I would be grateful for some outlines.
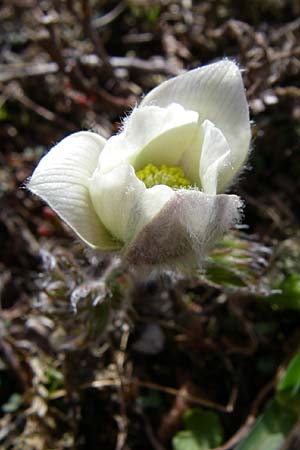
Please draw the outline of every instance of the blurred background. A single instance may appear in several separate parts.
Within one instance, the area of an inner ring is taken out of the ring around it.
[[[300,344],[300,242],[299,237],[300,179],[300,4],[298,0],[206,0],[201,1],[141,0],[2,0],[0,8],[0,324],[0,448],[12,450],[110,449],[123,450],[206,450],[211,448],[249,450],[300,450],[299,416],[300,364],[297,358]],[[245,200],[244,225],[224,238],[209,256],[205,271],[188,275],[156,272],[138,276],[122,269],[116,256],[91,253],[84,248],[49,208],[26,191],[25,184],[37,162],[53,144],[69,133],[83,129],[97,131],[106,138],[116,132],[121,120],[143,94],[164,80],[189,69],[224,58],[234,59],[241,67],[252,118],[252,151],[247,167],[233,190]],[[263,424],[254,437],[250,427],[261,414]]]

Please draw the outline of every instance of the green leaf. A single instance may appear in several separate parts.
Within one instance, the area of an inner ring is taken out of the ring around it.
[[[177,433],[174,437],[172,441],[173,446],[174,450],[207,450],[211,448],[198,437],[197,433],[194,432],[190,430],[185,430]]]
[[[9,115],[7,110],[5,106],[6,105],[2,105],[0,108],[0,121],[4,121],[9,119]]]
[[[280,404],[285,408],[293,412],[300,417],[300,351],[292,360],[289,365],[286,371],[277,388],[278,393],[277,397]]]
[[[279,283],[274,287],[282,292],[266,297],[266,300],[270,302],[272,306],[276,307],[280,309],[293,309],[300,310],[300,276],[294,273],[287,276]]]
[[[22,398],[20,394],[18,393],[13,393],[5,404],[3,404],[1,408],[4,413],[9,413],[17,411],[22,403]]]
[[[179,432],[173,438],[172,442],[174,450],[208,450],[218,446],[223,442],[223,430],[218,417],[215,413],[196,408],[187,410],[184,416],[184,422],[187,429]]]
[[[237,446],[235,450],[279,450],[283,444],[288,434],[300,417],[300,354],[299,351],[291,361],[286,370],[284,375],[278,385],[277,390],[277,394],[268,406],[262,416],[257,419],[253,427],[247,437]]]
[[[64,378],[63,373],[52,367],[48,367],[45,372],[45,375],[47,379],[47,386],[49,393],[52,393],[64,387]]]
[[[281,392],[290,391],[292,395],[293,395],[300,390],[300,352],[298,352],[291,361],[288,366],[284,375],[279,383],[277,388],[278,392]]]
[[[203,278],[218,285],[231,290],[249,289],[255,288],[256,290],[260,287],[258,281],[260,278],[262,271],[267,265],[266,255],[268,254],[268,249],[241,232],[236,232],[227,235],[223,238],[208,256],[206,263],[206,269]]]
[[[254,426],[247,437],[241,444],[237,446],[235,450],[279,450],[284,442],[286,436],[292,428],[298,417],[291,412],[284,409],[275,399],[267,408],[262,416],[257,419]]]

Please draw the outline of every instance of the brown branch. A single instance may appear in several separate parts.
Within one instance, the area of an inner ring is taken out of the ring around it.
[[[230,450],[247,435],[255,420],[258,412],[259,408],[266,397],[269,393],[274,387],[276,383],[276,377],[265,385],[260,391],[254,401],[251,407],[250,412],[245,422],[235,434],[225,443],[221,446],[214,449],[215,450]]]
[[[93,44],[95,52],[102,60],[105,68],[112,72],[112,68],[110,63],[109,58],[103,43],[96,31],[92,28],[91,23],[91,9],[89,0],[81,0],[82,14],[83,14],[82,23],[83,28],[86,34],[90,39]]]
[[[156,390],[166,393],[173,396],[181,397],[187,400],[192,403],[205,407],[210,408],[222,412],[232,412],[232,406],[231,401],[226,405],[222,405],[215,402],[186,393],[174,388],[160,385],[156,383],[149,381],[136,380],[132,380],[132,383],[137,384],[138,386]]]

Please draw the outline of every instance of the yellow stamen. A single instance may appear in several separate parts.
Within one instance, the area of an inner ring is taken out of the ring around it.
[[[183,170],[179,167],[169,167],[165,165],[162,165],[158,167],[152,164],[148,164],[142,169],[136,172],[137,177],[144,182],[147,188],[152,187],[156,185],[166,185],[173,188],[186,188],[191,187],[191,183],[185,176]]]

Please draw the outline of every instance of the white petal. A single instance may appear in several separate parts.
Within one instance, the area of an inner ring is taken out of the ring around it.
[[[94,174],[89,183],[89,188],[93,204],[96,212],[98,216],[112,235],[124,243],[129,238],[130,230],[132,227],[131,222],[134,221],[134,217],[138,212],[140,199],[145,189],[145,184],[135,176],[134,169],[130,166],[122,165],[105,174],[101,174],[97,169]]]
[[[137,235],[128,247],[125,255],[128,261],[134,264],[171,264],[177,261],[188,262],[193,261],[200,265],[206,253],[215,243],[239,218],[239,210],[242,204],[236,195],[207,195],[199,191],[184,190],[177,191],[161,210]]]
[[[28,186],[31,191],[39,196],[49,204],[57,213],[77,234],[81,239],[91,246],[106,250],[118,248],[119,244],[114,241],[109,235],[107,231],[95,213],[88,190],[88,180],[95,169],[101,151],[105,143],[105,139],[95,133],[89,132],[78,132],[67,137],[60,142],[47,153],[39,163],[32,176]]]
[[[130,241],[137,232],[157,214],[174,193],[172,189],[166,186],[156,186],[150,189],[146,189],[144,183],[136,177],[133,167],[128,165],[122,165],[103,175],[98,169],[94,174],[89,183],[89,187],[94,207],[99,217],[111,234],[122,242],[126,244]]]
[[[226,185],[232,178],[232,174],[234,170],[231,161],[231,155],[229,146],[222,132],[217,128],[207,119],[202,125],[204,132],[200,164],[200,176],[202,187],[205,193],[213,195],[223,190]]]
[[[121,164],[128,164],[133,165],[137,171],[150,163],[156,165],[165,164],[171,166],[176,165],[191,141],[197,129],[198,119],[198,113],[186,110],[181,106],[177,104],[171,104],[164,108],[153,106],[146,107],[141,109],[134,109],[132,113],[125,122],[123,130],[119,135],[114,136],[108,140],[102,153],[99,160],[99,169],[101,173],[105,173]]]
[[[139,108],[143,108],[150,105],[154,105],[164,107],[173,102],[181,104],[185,109],[197,111],[199,114],[199,123],[201,123],[206,119],[210,120],[224,135],[230,148],[231,154],[231,161],[234,169],[232,175],[238,172],[247,157],[249,151],[250,135],[249,110],[245,96],[243,84],[240,72],[237,66],[232,62],[224,59],[223,61],[196,69],[169,80],[163,83],[151,91],[142,101]]]
[[[204,132],[203,127],[199,126],[193,136],[192,140],[187,148],[183,154],[180,161],[178,165],[183,169],[186,178],[190,181],[192,186],[194,184],[201,187],[201,182],[199,172],[200,158],[202,150]]]

